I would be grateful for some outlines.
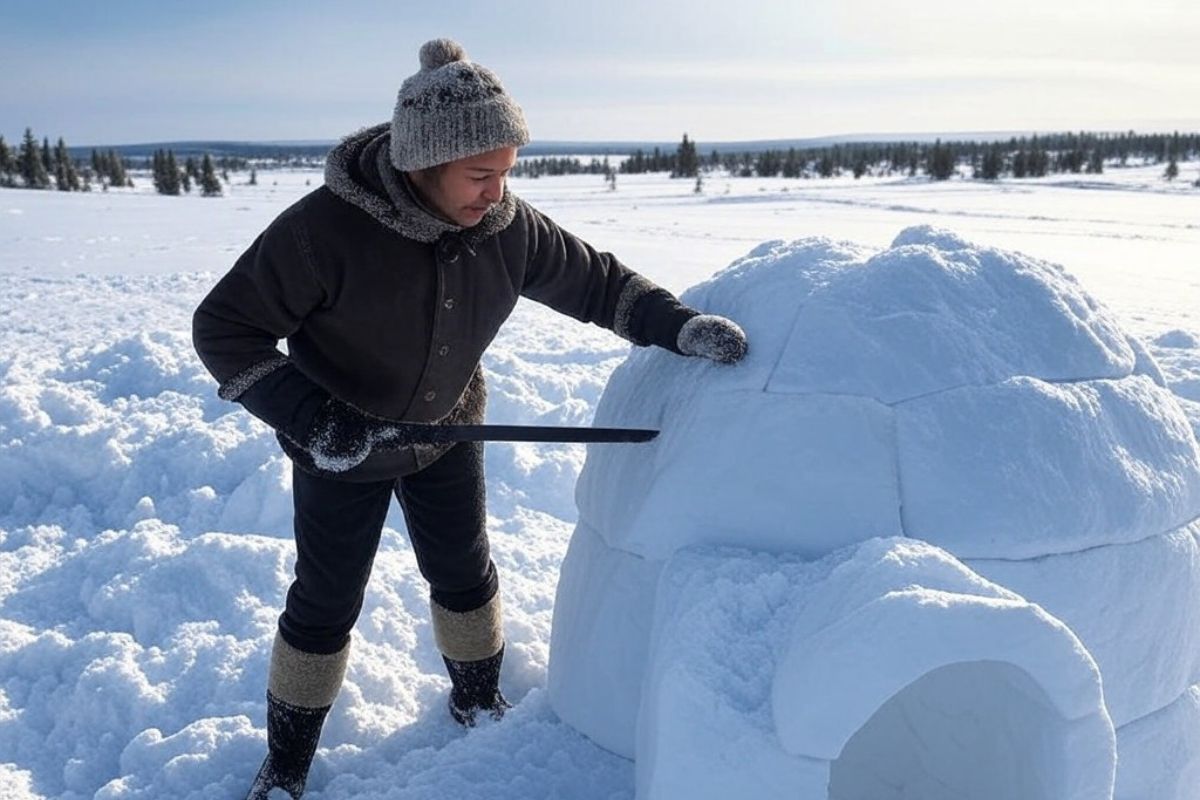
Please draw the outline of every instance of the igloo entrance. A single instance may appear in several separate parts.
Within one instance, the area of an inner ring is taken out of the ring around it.
[[[950,664],[930,671],[890,698],[856,731],[831,765],[828,800],[1059,800],[1070,781],[1068,759],[1062,758],[1075,728],[1055,710],[1042,688],[1022,669],[996,660]]]

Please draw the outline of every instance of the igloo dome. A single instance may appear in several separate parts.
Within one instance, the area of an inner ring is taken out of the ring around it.
[[[1200,758],[1182,755],[1169,771],[1160,769],[1161,745],[1200,741],[1200,526],[1200,452],[1193,432],[1148,353],[1062,268],[1024,255],[972,244],[945,230],[908,228],[884,251],[822,239],[767,242],[683,296],[690,305],[739,321],[751,341],[746,361],[730,367],[639,348],[614,373],[598,407],[595,423],[661,429],[656,441],[638,446],[592,445],[577,487],[579,522],[562,569],[551,644],[550,698],[560,716],[604,747],[637,761],[640,794],[668,797],[672,771],[704,773],[671,757],[663,714],[681,713],[662,670],[719,699],[722,683],[708,667],[694,670],[662,641],[720,641],[679,597],[703,584],[680,576],[681,563],[717,574],[726,549],[828,565],[831,576],[872,542],[918,540],[991,588],[947,590],[942,572],[910,574],[902,587],[881,578],[852,590],[875,594],[834,614],[781,603],[789,616],[767,618],[757,656],[769,662],[771,689],[754,702],[772,704],[779,764],[816,762],[832,797],[859,797],[834,778],[872,747],[888,749],[886,719],[907,713],[890,705],[907,692],[982,701],[967,685],[1004,685],[990,695],[1032,697],[1061,723],[1063,753],[1075,748],[1099,783],[1087,784],[1069,769],[1044,784],[1045,796],[1104,798],[1104,749],[1115,728],[1120,759],[1115,796],[1185,797],[1176,788],[1200,777]],[[852,639],[860,681],[886,687],[871,709],[823,680],[808,698],[796,675],[851,674],[829,641],[817,657],[803,649],[836,628]],[[943,594],[975,609],[962,617],[943,617],[936,602],[893,606],[905,585]],[[688,739],[710,760],[730,759],[728,736]],[[1102,684],[1093,708],[1079,702],[1091,669]],[[942,647],[945,630],[982,630],[960,635],[960,647]],[[850,632],[886,632],[875,649]],[[1003,653],[987,631],[1008,630]],[[1012,746],[1029,734],[1011,719]],[[1026,611],[1001,614],[998,596]],[[1024,723],[1048,731],[1031,710]],[[862,783],[864,796],[890,797]],[[1086,718],[1088,735],[1071,728]]]

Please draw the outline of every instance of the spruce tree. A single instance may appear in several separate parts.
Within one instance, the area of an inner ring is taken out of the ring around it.
[[[221,184],[215,173],[214,166],[210,157],[206,152],[202,162],[200,184],[202,195],[206,197],[219,196],[222,192]]]
[[[33,136],[30,128],[26,128],[24,139],[21,147],[19,168],[24,185],[28,188],[47,188],[49,184],[49,177],[36,141]]]
[[[1026,177],[1028,173],[1027,156],[1024,149],[1018,149],[1013,159],[1013,177],[1018,179]]]
[[[978,172],[976,176],[984,180],[991,181],[998,180],[1003,168],[1003,155],[999,145],[994,144],[986,150],[982,157]]]
[[[2,135],[0,135],[0,186],[11,187],[13,184],[13,174],[16,168],[16,163],[12,153]]]
[[[106,160],[108,167],[108,174],[110,181],[110,185],[123,187],[128,185],[132,188],[132,183],[128,178],[123,161],[115,150],[109,149]]]
[[[948,145],[943,145],[938,138],[929,152],[926,169],[928,174],[935,180],[947,180],[955,173],[956,165],[956,158],[952,148]]]
[[[688,135],[684,133],[675,155],[675,167],[671,177],[693,177],[697,175],[699,166],[696,148],[694,143],[689,141]]]
[[[152,175],[153,185],[157,193],[165,193],[164,164],[165,156],[161,149],[154,151],[152,158]]]
[[[48,137],[44,137],[41,149],[40,157],[42,162],[43,167],[48,174],[54,171],[54,168],[52,156],[48,140]]]
[[[1164,178],[1168,181],[1172,181],[1178,177],[1179,169],[1176,158],[1172,155],[1164,172]]]
[[[177,164],[174,154],[172,150],[167,150],[164,165],[164,181],[169,195],[179,195],[181,187],[180,174],[180,170]]]

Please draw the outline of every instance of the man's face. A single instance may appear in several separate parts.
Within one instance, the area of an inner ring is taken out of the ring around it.
[[[490,209],[502,198],[507,175],[516,161],[517,147],[506,147],[447,163],[428,177],[417,178],[416,183],[429,202],[446,218],[463,227],[471,227],[479,223]]]

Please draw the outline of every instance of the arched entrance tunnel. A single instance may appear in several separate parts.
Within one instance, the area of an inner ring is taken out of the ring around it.
[[[1071,784],[1069,759],[1064,759],[1074,727],[1057,712],[1040,686],[1020,667],[997,661],[974,661],[947,665],[931,670],[891,697],[853,734],[830,767],[829,800],[1062,800],[1064,784]]]

